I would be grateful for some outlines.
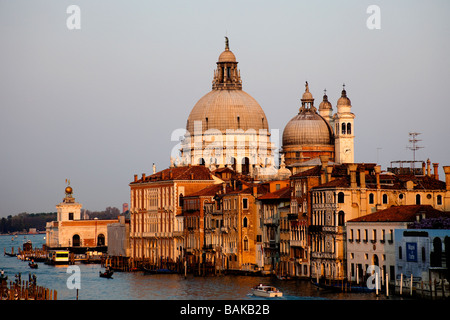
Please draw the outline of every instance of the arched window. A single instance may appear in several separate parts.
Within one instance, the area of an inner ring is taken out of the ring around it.
[[[421,198],[420,194],[417,194],[416,197],[416,205],[420,205],[421,203]]]
[[[387,194],[383,194],[382,198],[383,204],[387,204],[388,202],[388,198]]]
[[[437,195],[437,205],[442,205],[442,196],[441,195]]]
[[[347,134],[349,134],[350,136],[351,132],[351,123],[347,123]]]
[[[242,160],[242,174],[248,174],[250,170],[250,162],[248,157],[244,157]]]
[[[198,161],[198,164],[204,166],[205,164],[205,160],[202,158],[201,157]]]
[[[244,251],[248,251],[249,249],[248,239],[246,236],[243,241],[243,243]]]
[[[231,157],[230,162],[231,166],[232,164],[232,168],[235,172],[236,170],[236,159],[233,157]]]
[[[80,236],[77,234],[75,234],[72,238],[72,246],[75,247],[79,247],[81,244]]]
[[[105,236],[103,234],[99,234],[97,237],[97,246],[105,246],[106,242],[105,240]]]
[[[244,217],[243,222],[243,226],[245,229],[248,225],[248,219],[245,217]]]
[[[343,192],[339,192],[338,195],[338,203],[344,203],[344,194]]]
[[[346,134],[346,124],[344,123],[343,122],[341,128],[342,126],[342,134]]]
[[[375,194],[371,193],[369,195],[369,204],[374,204],[374,195]]]
[[[341,210],[338,214],[338,226],[344,226],[345,224],[345,213],[342,211]]]

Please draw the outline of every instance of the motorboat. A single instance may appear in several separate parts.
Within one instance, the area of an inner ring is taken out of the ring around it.
[[[38,264],[33,261],[31,262],[28,263],[28,264],[30,268],[37,269],[38,268]]]
[[[276,288],[276,287],[259,284],[252,289],[253,295],[263,297],[282,297],[283,293]]]

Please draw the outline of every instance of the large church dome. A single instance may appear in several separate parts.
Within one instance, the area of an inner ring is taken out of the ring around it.
[[[214,90],[206,94],[196,103],[189,116],[187,122],[187,131],[194,134],[194,129],[195,121],[201,121],[203,132],[209,129],[217,129],[224,133],[229,129],[235,130],[240,129],[246,130],[251,129],[257,130],[264,129],[268,130],[268,123],[264,112],[256,100],[243,90],[230,90],[225,89],[221,90]]]

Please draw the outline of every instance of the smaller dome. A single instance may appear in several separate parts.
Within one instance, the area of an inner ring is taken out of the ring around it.
[[[327,109],[331,110],[332,109],[332,105],[331,104],[328,100],[328,98],[326,94],[323,97],[323,101],[321,102],[319,106],[319,110],[329,110]]]
[[[68,194],[72,194],[73,192],[73,191],[72,187],[68,186],[65,188],[65,193]]]
[[[341,97],[338,99],[337,104],[338,106],[343,105],[347,106],[351,106],[351,102],[349,98],[348,98],[346,94],[346,89],[342,90]]]
[[[236,58],[235,55],[229,50],[227,49],[221,53],[219,57],[218,62],[236,62]]]
[[[313,98],[312,94],[308,91],[306,92],[302,95],[302,100],[313,100]]]
[[[283,147],[298,145],[312,145],[316,144],[331,145],[333,144],[333,136],[332,131],[328,124],[317,112],[307,111],[301,112],[290,120],[284,129],[283,135],[282,137]]]

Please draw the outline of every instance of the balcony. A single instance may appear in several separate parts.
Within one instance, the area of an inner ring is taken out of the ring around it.
[[[273,218],[265,218],[264,220],[264,224],[267,225],[278,225],[279,223],[279,219],[275,217],[271,217]]]
[[[311,252],[311,258],[322,259],[337,259],[337,255],[336,253],[324,252]]]
[[[296,246],[294,247],[305,247],[306,245],[306,241],[304,240],[290,240],[290,246],[292,247]]]
[[[263,245],[265,250],[266,249],[273,250],[277,250],[279,248],[279,244],[274,241],[269,241],[271,242],[265,242]]]

